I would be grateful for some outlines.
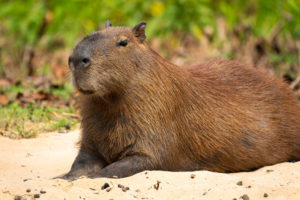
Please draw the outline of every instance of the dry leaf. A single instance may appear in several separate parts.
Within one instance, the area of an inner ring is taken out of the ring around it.
[[[5,94],[0,94],[0,105],[6,105],[10,102],[9,101]]]

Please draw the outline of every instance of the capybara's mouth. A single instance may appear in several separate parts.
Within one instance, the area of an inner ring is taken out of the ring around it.
[[[92,94],[95,92],[92,90],[86,90],[79,88],[78,87],[78,91],[83,94],[88,95]]]

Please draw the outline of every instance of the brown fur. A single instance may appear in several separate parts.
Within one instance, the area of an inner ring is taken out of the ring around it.
[[[287,85],[279,80],[253,68],[232,61],[218,60],[210,61],[196,66],[183,68],[172,64],[155,53],[144,41],[143,29],[136,31],[126,27],[109,27],[84,38],[76,47],[72,55],[74,85],[85,94],[81,95],[82,116],[82,139],[80,145],[80,152],[71,170],[64,178],[73,178],[82,175],[87,175],[91,177],[110,177],[114,175],[121,177],[127,176],[145,170],[166,170],[175,171],[208,170],[220,172],[228,172],[245,171],[281,162],[300,159],[300,109],[296,99]],[[78,58],[83,55],[91,58],[91,66],[85,69],[77,66]],[[128,39],[128,46],[118,46],[118,41]]]

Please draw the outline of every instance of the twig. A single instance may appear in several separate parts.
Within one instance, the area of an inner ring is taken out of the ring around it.
[[[56,117],[60,118],[64,117],[62,115],[57,113],[58,112],[53,111],[52,112]]]
[[[60,114],[54,111],[51,112],[55,115],[55,116],[59,118],[63,118],[64,116],[74,118],[80,120],[81,120],[81,116],[80,116],[76,114],[69,113],[65,113],[65,112]]]
[[[298,84],[299,82],[300,84],[300,75],[291,83],[290,87],[293,91],[294,90]]]
[[[80,115],[75,114],[71,113],[64,113],[66,112],[62,113],[62,115],[67,116],[81,120],[79,119],[81,119]]]

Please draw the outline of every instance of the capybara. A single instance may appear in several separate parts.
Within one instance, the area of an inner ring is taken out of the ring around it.
[[[235,172],[252,170],[264,166],[282,162],[300,159],[300,107],[292,92],[284,82],[255,68],[232,61],[220,60],[209,61],[199,65],[190,67],[180,67],[173,64],[164,59],[148,46],[145,41],[145,33],[146,23],[142,22],[138,24],[133,28],[125,27],[116,27],[107,22],[105,29],[92,33],[80,41],[73,51],[69,59],[69,64],[74,85],[80,93],[80,103],[82,119],[82,131],[79,154],[75,160],[70,171],[62,178],[73,179],[80,176],[97,177],[125,177],[146,170],[188,171],[199,170],[206,170],[220,172]]]

